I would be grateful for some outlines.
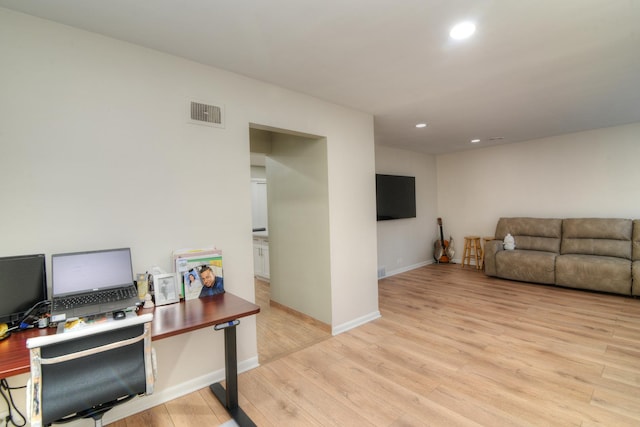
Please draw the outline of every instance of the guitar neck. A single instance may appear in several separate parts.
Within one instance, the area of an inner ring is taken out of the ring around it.
[[[437,222],[439,227],[440,235],[440,240],[443,247],[445,246],[443,234],[442,220],[441,218],[437,218]]]

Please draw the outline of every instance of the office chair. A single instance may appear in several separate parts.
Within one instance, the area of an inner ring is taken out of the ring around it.
[[[108,321],[101,324],[89,326],[79,330],[28,339],[26,344],[30,352],[31,377],[27,389],[27,415],[32,427],[39,427],[80,418],[93,418],[97,427],[102,426],[102,415],[116,405],[127,401],[138,395],[153,393],[155,361],[152,352],[150,323],[153,318],[152,313],[121,320]]]

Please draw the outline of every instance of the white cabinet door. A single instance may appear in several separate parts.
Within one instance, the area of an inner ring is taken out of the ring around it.
[[[258,276],[262,276],[263,272],[263,262],[261,254],[262,252],[262,239],[253,238],[253,247],[254,269],[254,275]]]
[[[254,237],[253,242],[254,266],[254,275],[257,277],[268,280],[270,276],[269,259],[269,251],[268,240],[264,238],[258,238]]]
[[[264,240],[263,243],[262,249],[263,267],[263,277],[267,279],[271,278],[270,277],[269,253],[269,247],[268,240]]]

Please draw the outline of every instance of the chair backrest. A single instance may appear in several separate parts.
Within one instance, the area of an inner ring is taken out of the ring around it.
[[[107,322],[75,331],[27,339],[27,346],[30,350],[31,378],[27,393],[27,409],[32,426],[47,425],[57,420],[109,402],[115,402],[125,396],[153,393],[154,377],[151,351],[151,334],[150,323],[154,315],[146,314],[140,316]]]

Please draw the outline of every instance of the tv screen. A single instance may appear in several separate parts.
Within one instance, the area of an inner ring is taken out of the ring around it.
[[[416,216],[415,177],[392,175],[376,174],[376,189],[377,219],[378,221],[417,217]]]
[[[0,258],[0,322],[13,325],[20,321],[26,312],[37,303],[47,299],[45,267],[45,254],[15,256]]]

